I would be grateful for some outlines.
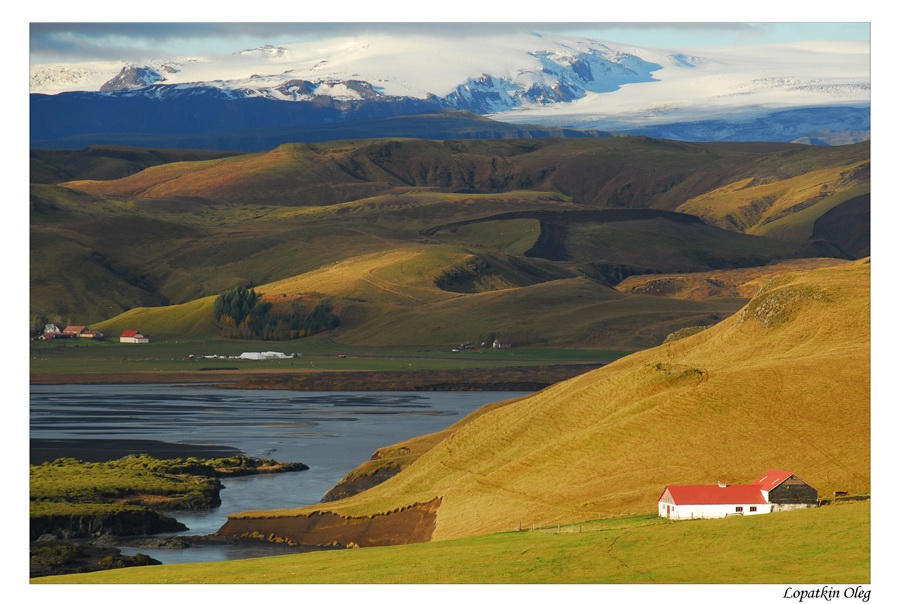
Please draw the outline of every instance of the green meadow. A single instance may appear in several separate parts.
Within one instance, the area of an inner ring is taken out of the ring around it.
[[[619,518],[534,530],[523,530],[431,543],[318,552],[234,561],[135,568],[35,579],[31,583],[102,584],[206,583],[219,584],[250,583],[376,584],[389,583],[507,583],[728,584],[734,583],[861,584],[870,583],[870,504],[866,502],[750,517],[735,517],[716,520],[669,522],[654,516]]]

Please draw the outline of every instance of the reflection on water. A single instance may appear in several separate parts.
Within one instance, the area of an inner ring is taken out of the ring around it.
[[[205,545],[196,545],[182,549],[163,549],[132,547],[118,547],[122,555],[132,556],[138,553],[143,553],[165,564],[176,564],[196,562],[211,562],[282,555],[297,553],[289,548],[261,541],[259,544],[251,544],[243,543],[237,546],[226,546],[213,544]]]
[[[68,385],[31,387],[30,432],[32,439],[131,439],[156,440],[168,443],[212,445],[234,447],[253,457],[270,457],[283,462],[303,462],[311,468],[304,472],[223,479],[222,506],[214,510],[170,513],[190,528],[189,534],[213,534],[225,521],[228,514],[249,510],[292,508],[318,503],[322,496],[352,469],[369,458],[376,449],[418,435],[440,430],[482,405],[523,394],[504,392],[479,392],[399,393],[395,392],[333,393],[233,390],[197,385],[154,384],[150,385]],[[244,556],[234,548],[206,546],[180,550],[143,550],[161,561],[218,560],[252,555],[248,550]]]

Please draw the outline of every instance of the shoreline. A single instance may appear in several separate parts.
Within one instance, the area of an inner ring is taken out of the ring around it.
[[[30,465],[39,465],[46,462],[51,462],[64,457],[76,459],[83,462],[106,462],[116,460],[126,456],[144,454],[162,460],[195,458],[214,459],[245,455],[239,448],[222,445],[205,445],[167,442],[159,440],[139,439],[62,438],[58,439],[46,438],[30,438]]]
[[[535,391],[601,367],[608,363],[575,363],[573,364],[517,366],[486,369],[414,370],[381,371],[349,370],[302,371],[292,370],[237,371],[227,370],[176,372],[75,373],[54,374],[31,373],[29,385],[176,384],[180,383],[211,384],[219,387],[255,390],[348,391]]]

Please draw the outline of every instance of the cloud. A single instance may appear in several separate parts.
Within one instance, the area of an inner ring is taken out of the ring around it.
[[[662,44],[670,40],[689,44],[704,41],[708,43],[767,41],[776,30],[794,27],[795,33],[806,26],[817,28],[815,24],[796,24],[720,22],[484,22],[342,22],[300,23],[233,22],[213,23],[192,22],[176,23],[125,22],[119,23],[31,23],[30,46],[32,62],[103,60],[133,60],[233,52],[266,43],[278,44],[368,33],[468,37],[537,31],[548,34],[568,34],[642,45]]]
[[[53,57],[63,57],[68,60],[113,59],[127,60],[150,56],[168,56],[203,52],[211,48],[223,51],[231,43],[231,51],[243,49],[242,44],[285,43],[375,32],[396,35],[422,35],[463,37],[538,30],[546,32],[563,32],[585,24],[543,23],[454,23],[432,22],[410,23],[395,22],[361,23],[149,23],[130,22],[126,23],[31,23],[30,49],[32,60]]]

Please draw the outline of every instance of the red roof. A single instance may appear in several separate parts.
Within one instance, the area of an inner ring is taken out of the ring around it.
[[[62,333],[67,333],[65,334],[73,333],[77,334],[85,331],[87,327],[83,326],[69,326],[64,329]]]
[[[676,505],[731,504],[767,504],[759,485],[731,485],[724,487],[716,485],[671,485],[666,487]],[[660,501],[665,494],[665,490],[660,497]]]
[[[793,473],[781,470],[771,469],[753,483],[765,491],[770,491],[786,480],[792,477]]]
[[[133,337],[141,335],[139,330],[125,330],[127,331],[123,331],[120,337]]]

